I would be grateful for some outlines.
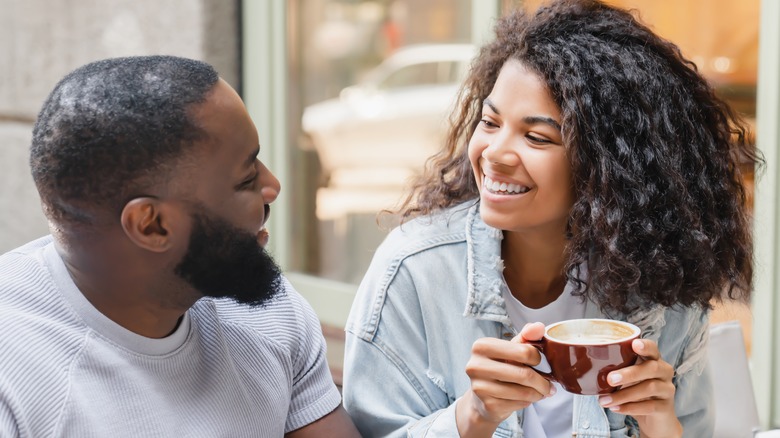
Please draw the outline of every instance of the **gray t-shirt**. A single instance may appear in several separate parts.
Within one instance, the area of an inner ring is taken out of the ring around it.
[[[341,400],[327,367],[324,341],[316,315],[305,301],[285,280],[286,292],[266,306],[255,308],[220,299],[201,299],[186,314],[176,332],[163,339],[151,339],[136,334],[113,322],[90,304],[74,284],[48,236],[0,256],[0,436],[5,437],[255,437],[277,437],[308,424],[335,410]]]

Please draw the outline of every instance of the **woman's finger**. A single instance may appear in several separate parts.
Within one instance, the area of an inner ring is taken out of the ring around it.
[[[541,362],[541,356],[538,350],[534,347],[530,345],[493,338],[479,338],[472,346],[472,354],[487,357],[496,360],[512,362],[534,366]]]
[[[626,387],[634,385],[647,380],[659,380],[671,383],[674,374],[674,370],[671,365],[661,360],[649,360],[644,362],[615,371],[611,372],[607,377],[608,383],[614,387]]]
[[[654,379],[642,382],[627,388],[621,389],[611,394],[599,397],[599,405],[610,408],[618,406],[650,400],[661,401],[669,401],[673,400],[675,393],[675,386],[670,382]]]
[[[554,387],[543,377],[530,367],[511,363],[492,360],[483,356],[475,355],[470,358],[466,366],[466,372],[472,382],[472,387],[476,381],[493,381],[518,386],[527,387],[538,393],[539,398],[551,395]]]
[[[638,416],[645,416],[668,411],[669,407],[668,405],[672,401],[664,400],[644,400],[610,407],[608,408],[614,412],[618,412],[625,415]]]
[[[639,355],[643,360],[656,360],[661,358],[657,343],[651,340],[643,339],[635,339],[632,343],[632,347],[633,351]]]
[[[545,325],[540,322],[535,322],[533,323],[528,323],[523,327],[518,335],[512,340],[520,342],[535,341],[542,339],[545,333]]]
[[[483,401],[493,398],[513,403],[521,402],[530,404],[547,397],[531,387],[497,381],[479,379],[472,381],[471,390]]]

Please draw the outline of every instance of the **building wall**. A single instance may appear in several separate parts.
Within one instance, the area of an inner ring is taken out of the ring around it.
[[[47,233],[47,227],[29,171],[28,151],[33,123],[42,102],[60,78],[75,68],[92,61],[110,57],[156,54],[176,55],[198,59],[211,63],[230,84],[239,89],[239,1],[233,0],[0,0],[0,128],[0,253]]]

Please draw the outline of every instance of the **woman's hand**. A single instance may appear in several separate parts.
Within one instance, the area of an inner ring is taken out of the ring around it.
[[[607,380],[613,386],[621,386],[619,390],[611,394],[599,397],[599,402],[602,406],[607,407],[616,412],[634,417],[637,421],[643,437],[682,437],[682,427],[675,414],[674,403],[675,387],[672,381],[674,374],[673,366],[661,359],[657,344],[650,340],[638,339],[633,341],[632,348],[640,357],[635,365],[610,373]]]
[[[514,411],[525,408],[532,403],[554,394],[554,387],[544,378],[529,366],[540,364],[541,356],[535,347],[522,343],[527,340],[538,340],[544,336],[544,325],[540,323],[526,324],[519,335],[510,341],[492,338],[481,338],[473,344],[471,357],[466,366],[466,372],[471,381],[471,388],[458,402],[456,409],[457,426],[461,437],[491,437],[499,423],[509,417]]]

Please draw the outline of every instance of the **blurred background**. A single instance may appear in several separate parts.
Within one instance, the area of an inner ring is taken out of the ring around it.
[[[329,343],[329,357],[335,380],[340,381],[344,322],[357,286],[376,248],[397,220],[393,215],[376,214],[397,204],[409,179],[420,172],[427,157],[437,150],[447,126],[447,112],[476,48],[490,37],[495,18],[515,8],[536,9],[540,0],[237,0],[0,0],[0,229],[0,251],[6,251],[48,232],[26,162],[31,130],[40,104],[57,81],[71,69],[98,58],[140,54],[175,54],[209,61],[242,94],[258,127],[262,145],[261,157],[281,180],[283,188],[269,225],[272,236],[271,250],[318,313]],[[612,4],[637,9],[640,19],[677,44],[719,91],[754,127],[755,139],[769,161],[766,170],[755,179],[753,169],[745,166],[746,184],[751,188],[750,207],[755,213],[758,261],[756,291],[752,306],[727,305],[717,307],[713,321],[736,319],[742,324],[751,358],[760,414],[765,425],[780,426],[780,327],[774,320],[780,309],[778,269],[780,238],[777,198],[777,155],[780,120],[780,7],[776,0],[687,0],[667,1],[611,0]]]

